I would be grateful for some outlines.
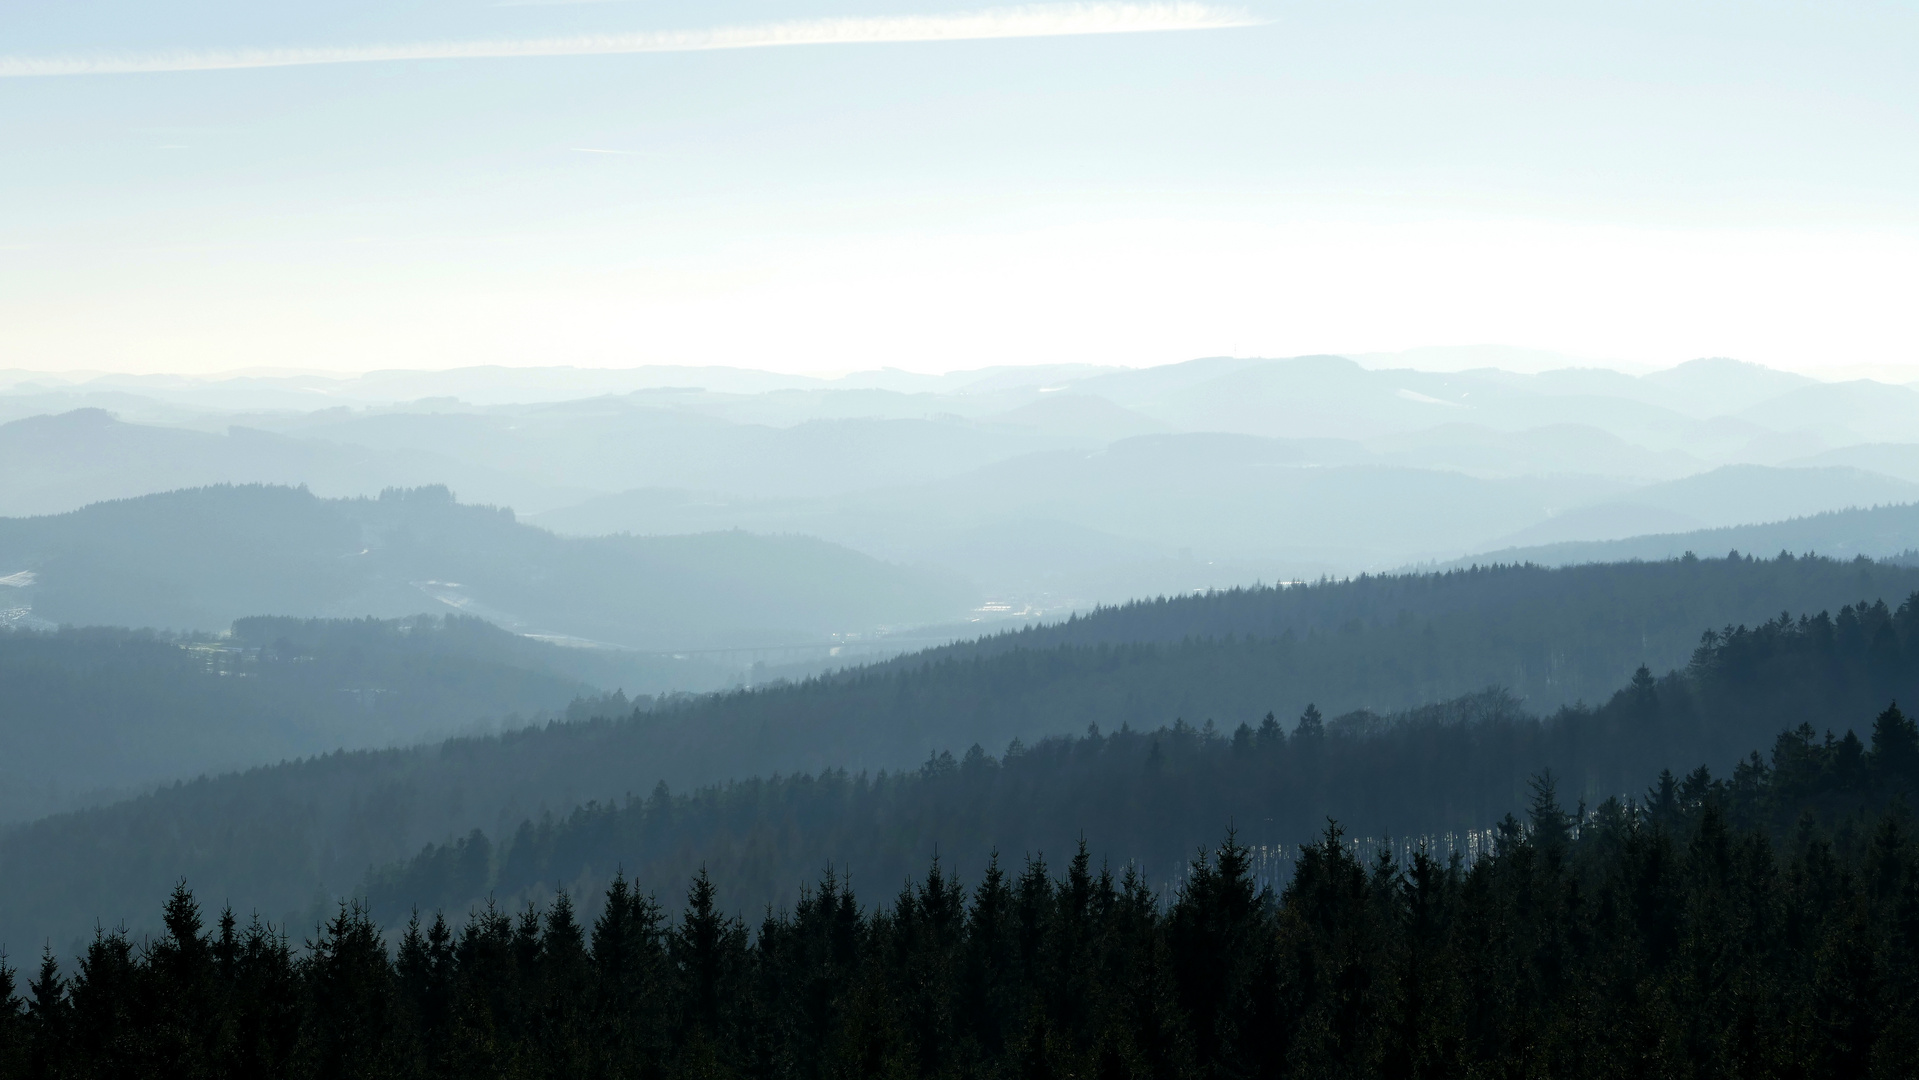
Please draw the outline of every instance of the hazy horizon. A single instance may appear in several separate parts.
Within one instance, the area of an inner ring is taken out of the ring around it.
[[[0,1075],[867,1077],[1226,1077],[1596,1074],[1895,1076],[1919,1059],[1919,722],[1919,535],[1919,4],[1780,0],[1371,0],[8,0],[0,5]]]
[[[932,366],[907,362],[869,367],[797,369],[782,366],[722,363],[503,363],[368,367],[254,366],[214,370],[148,369],[101,367],[36,368],[31,366],[0,367],[0,377],[43,377],[79,381],[102,378],[176,378],[212,382],[251,378],[347,380],[375,375],[455,372],[466,370],[625,372],[649,369],[732,370],[838,383],[864,376],[894,373],[935,377],[1001,370],[1040,369],[1062,366],[1042,360],[1006,364],[971,364],[960,362]],[[1295,355],[1327,355],[1350,359],[1368,369],[1444,373],[1495,371],[1524,375],[1573,370],[1609,371],[1636,377],[1665,372],[1699,361],[1727,361],[1803,376],[1821,382],[1874,381],[1894,383],[1919,382],[1919,366],[1881,364],[1813,365],[1769,364],[1721,354],[1690,356],[1666,362],[1630,362],[1613,358],[1577,355],[1544,348],[1485,343],[1469,345],[1423,345],[1388,351],[1326,349]],[[1222,354],[1125,363],[1089,363],[1077,366],[1131,370],[1169,367],[1199,359],[1282,360],[1296,356]]]

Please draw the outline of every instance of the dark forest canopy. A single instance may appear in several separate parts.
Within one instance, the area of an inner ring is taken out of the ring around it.
[[[1853,559],[1734,553],[1649,562],[1631,561],[1552,568],[1533,565],[1483,565],[1437,572],[1375,575],[1294,585],[1239,588],[1129,602],[1058,622],[923,651],[892,662],[898,668],[1071,645],[1178,644],[1191,640],[1235,638],[1268,641],[1331,638],[1298,652],[1296,665],[1271,682],[1296,692],[1294,697],[1237,703],[1240,711],[1297,713],[1310,699],[1329,711],[1405,709],[1499,684],[1540,713],[1580,701],[1603,701],[1642,664],[1659,673],[1685,664],[1703,627],[1758,623],[1784,612],[1834,611],[1861,598],[1895,601],[1919,589],[1919,568]],[[1263,668],[1290,663],[1283,654],[1261,659]],[[1130,717],[1135,724],[1165,719]]]
[[[162,932],[147,942],[102,931],[75,966],[44,956],[19,995],[14,971],[0,974],[0,1073],[24,1076],[219,1075],[328,1077],[1376,1077],[1483,1075],[1580,1077],[1709,1076],[1904,1077],[1919,1049],[1919,847],[1904,809],[1880,810],[1892,790],[1911,790],[1919,733],[1891,710],[1851,765],[1811,746],[1813,771],[1746,772],[1732,784],[1659,780],[1645,804],[1614,800],[1568,813],[1546,776],[1535,780],[1524,819],[1504,818],[1488,854],[1472,861],[1357,851],[1333,828],[1303,849],[1283,890],[1262,888],[1235,837],[1194,860],[1169,903],[1133,865],[1096,864],[1083,844],[1058,873],[1040,856],[978,864],[964,882],[940,859],[886,901],[866,904],[832,874],[751,923],[733,915],[706,873],[695,876],[676,915],[617,877],[587,919],[564,893],[542,909],[481,906],[464,919],[417,915],[392,948],[360,904],[343,905],[297,949],[278,928],[224,914],[210,928],[184,886],[166,903]],[[1816,821],[1837,811],[1843,824],[1836,838]]]
[[[684,708],[449,743],[437,749],[342,755],[175,787],[116,807],[38,822],[0,839],[3,939],[71,941],[92,925],[85,912],[137,924],[182,874],[235,905],[304,926],[334,897],[363,886],[369,868],[415,859],[424,843],[484,830],[486,851],[442,889],[429,872],[415,895],[459,905],[490,886],[501,892],[602,878],[623,862],[651,888],[706,859],[729,890],[753,904],[783,896],[827,859],[853,860],[864,881],[900,875],[931,851],[1057,849],[1081,832],[1161,874],[1230,818],[1261,844],[1294,843],[1334,812],[1361,834],[1406,836],[1484,828],[1523,800],[1526,776],[1550,765],[1571,797],[1598,799],[1634,789],[1644,774],[1705,764],[1722,773],[1783,729],[1862,730],[1889,700],[1919,701],[1919,606],[1873,603],[1712,633],[1684,671],[1656,680],[1646,673],[1602,704],[1535,718],[1495,691],[1440,708],[1343,714],[1325,723],[1323,757],[1309,758],[1298,731],[1247,757],[1236,727],[1257,738],[1258,714],[1216,725],[1102,725],[1105,737],[1037,742],[970,781],[960,738],[947,749],[961,759],[949,775],[935,754],[933,773],[801,770],[813,779],[762,779],[687,795],[692,811],[656,817],[644,809],[658,776],[639,769],[693,734],[744,744],[906,725],[929,741],[989,711],[978,691],[1011,673],[1037,681],[1051,663],[1094,682],[1127,674],[1113,656],[1240,657],[1233,642],[1015,653],[704,701]],[[543,806],[556,812],[555,838],[573,807],[599,800],[551,857],[516,845],[522,820],[539,834]],[[836,849],[806,837],[853,836],[868,847]],[[1237,669],[1224,662],[1188,670],[1225,679]],[[538,872],[500,878],[519,858]],[[437,847],[425,865],[462,862]],[[769,699],[787,704],[783,714],[763,713]]]
[[[837,772],[731,783],[673,797],[668,791],[526,821],[499,842],[478,831],[373,874],[366,893],[389,919],[413,906],[461,909],[486,897],[541,899],[558,886],[594,895],[620,871],[658,888],[704,868],[748,904],[774,903],[819,865],[832,862],[871,882],[896,882],[934,849],[965,865],[1001,852],[1061,850],[1078,838],[1127,854],[1156,882],[1167,881],[1217,822],[1232,822],[1275,874],[1295,843],[1331,815],[1367,836],[1463,840],[1525,803],[1529,777],[1545,769],[1559,778],[1559,789],[1588,807],[1632,792],[1639,777],[1665,769],[1690,770],[1693,795],[1717,773],[1735,780],[1743,799],[1770,777],[1798,804],[1819,807],[1835,828],[1845,815],[1819,800],[1827,785],[1919,802],[1919,750],[1899,709],[1873,707],[1895,693],[1919,701],[1919,603],[1909,601],[1896,615],[1882,607],[1707,634],[1687,671],[1656,680],[1647,671],[1598,709],[1566,709],[1546,719],[1525,714],[1497,691],[1384,717],[1362,711],[1327,720],[1312,708],[1290,733],[1272,717],[1228,731],[1187,726],[1048,739],[995,758],[976,745],[961,757],[942,753],[914,771],[869,776]],[[1770,762],[1740,749],[1771,743]],[[1741,813],[1760,812],[1746,797]]]
[[[92,628],[43,632],[0,631],[0,821],[17,821],[131,794],[139,788],[195,775],[300,758],[341,748],[402,745],[559,716],[582,694],[597,695],[599,687],[633,686],[661,664],[629,653],[562,648],[509,633],[475,617],[453,615],[392,620],[242,619],[223,637]]]

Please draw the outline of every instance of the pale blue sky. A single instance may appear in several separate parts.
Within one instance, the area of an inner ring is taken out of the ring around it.
[[[1919,278],[1919,4],[1454,3],[1378,1],[1204,6],[1260,25],[1154,33],[521,58],[416,60],[254,69],[0,77],[0,368],[210,371],[252,366],[338,368],[723,362],[806,372],[889,365],[930,370],[1020,361],[1169,362],[1199,355],[1381,350],[1494,341],[1647,364],[1721,353],[1809,371],[1919,366],[1919,331],[1906,311]],[[0,72],[58,59],[104,67],[208,61],[246,49],[352,49],[742,27],[836,17],[981,13],[994,5],[913,0],[818,3],[212,3],[15,0],[0,9]]]

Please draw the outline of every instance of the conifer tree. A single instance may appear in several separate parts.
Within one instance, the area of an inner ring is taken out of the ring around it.
[[[1902,785],[1905,791],[1919,785],[1919,725],[1903,714],[1895,700],[1875,719],[1871,737],[1871,752],[1875,768],[1883,784]]]
[[[667,966],[660,908],[651,898],[631,888],[623,873],[617,873],[607,891],[603,912],[594,924],[591,945],[594,990],[589,1018],[601,1071],[610,1076],[649,1076],[665,1060],[672,1021],[669,1009],[674,988]]]
[[[308,1000],[299,1051],[303,1069],[327,1077],[378,1078],[404,1075],[404,1055],[389,958],[378,930],[364,906],[355,901],[341,903],[336,914],[322,925],[316,938],[308,941],[301,967]]]
[[[26,1054],[28,1061],[28,1075],[36,1077],[55,1077],[78,1071],[69,1066],[72,1047],[71,1005],[58,963],[49,944],[45,946],[34,978],[29,982],[24,1026],[30,1044]]]
[[[740,1048],[739,1038],[745,1034],[736,995],[745,978],[747,934],[739,920],[721,913],[717,905],[717,891],[703,868],[689,887],[686,906],[677,927],[668,940],[679,1007],[673,1036],[683,1069],[725,1069],[733,1063]]]
[[[24,1004],[17,991],[17,973],[10,965],[4,951],[0,951],[0,1075],[19,1075],[26,1069],[27,1036],[25,1019],[22,1015]]]

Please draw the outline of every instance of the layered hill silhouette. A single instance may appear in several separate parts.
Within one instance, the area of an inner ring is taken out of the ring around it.
[[[399,746],[560,717],[578,700],[626,690],[636,695],[696,678],[720,684],[727,674],[716,666],[621,650],[567,648],[512,634],[472,616],[419,616],[397,621],[244,618],[225,635],[172,635],[98,627],[50,632],[0,631],[0,824],[124,798],[159,783],[353,748]]]
[[[718,369],[384,372],[353,378],[255,375],[214,380],[108,376],[81,382],[31,378],[1,392],[0,454],[0,514],[61,513],[89,502],[222,482],[301,485],[326,496],[371,496],[386,488],[443,483],[469,501],[514,507],[524,520],[575,536],[731,531],[811,535],[884,560],[936,567],[977,582],[983,597],[1050,613],[1166,592],[1374,571],[1490,550],[1718,528],[1919,499],[1913,444],[1900,443],[1919,421],[1919,392],[1879,382],[1826,383],[1718,357],[1639,377],[1601,369],[1424,371],[1311,355],[1287,358],[1214,357],[1134,371],[1076,365],[921,375],[889,370],[827,380]]]
[[[1919,503],[1840,510],[1763,523],[1677,532],[1655,533],[1605,541],[1575,541],[1500,549],[1451,563],[1460,567],[1485,563],[1534,563],[1553,566],[1633,560],[1661,560],[1679,558],[1689,551],[1698,554],[1722,554],[1726,552],[1819,554],[1840,558],[1889,559],[1906,563],[1919,548]]]
[[[446,484],[460,491],[484,493],[485,500],[533,510],[587,498],[592,490],[545,485],[424,448],[375,449],[324,438],[296,437],[241,425],[224,425],[219,432],[123,421],[102,408],[82,408],[55,415],[37,415],[0,425],[0,516],[32,516],[67,512],[91,503],[224,483],[256,483],[304,486],[328,495],[374,494],[385,488]]]
[[[510,629],[659,652],[826,643],[886,627],[957,619],[976,601],[961,580],[889,564],[813,538],[738,533],[648,538],[569,539],[520,523],[509,510],[459,504],[444,487],[386,491],[380,498],[322,499],[303,489],[269,486],[219,486],[103,503],[58,516],[0,520],[0,576],[11,585],[0,605],[17,611],[25,604],[36,624],[109,625],[220,632],[247,615],[390,617],[454,611],[480,615]]]
[[[942,752],[961,758],[974,743],[999,756],[1013,745],[1088,730],[1144,732],[1171,725],[1220,736],[1272,713],[1287,725],[1314,703],[1338,730],[1369,731],[1405,710],[1505,686],[1505,713],[1549,714],[1560,705],[1608,701],[1642,663],[1660,672],[1688,665],[1706,630],[1773,622],[1781,611],[1821,613],[1846,641],[1919,589],[1919,570],[1862,561],[1738,557],[1568,568],[1508,567],[1240,591],[1135,604],[1070,621],[797,683],[646,706],[600,705],[601,717],[411,748],[336,754],[169,786],[121,804],[45,819],[0,837],[2,937],[9,942],[83,934],[93,919],[144,918],[183,874],[206,894],[304,926],[317,903],[359,889],[368,871],[480,829],[497,840],[546,811],[562,817],[586,802],[612,803],[758,776],[915,769]],[[1686,745],[1721,769],[1775,732],[1754,730]],[[1848,725],[1864,697],[1844,700]]]

